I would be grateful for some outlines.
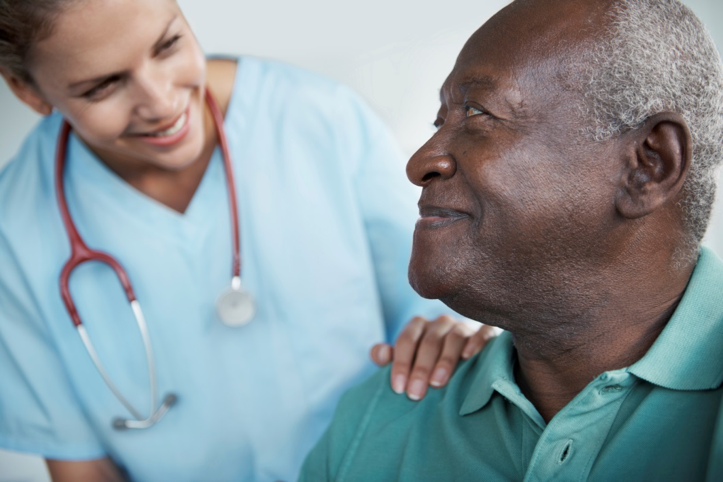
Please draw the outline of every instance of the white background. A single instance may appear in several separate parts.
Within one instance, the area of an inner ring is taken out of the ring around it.
[[[448,0],[444,3],[430,0],[368,0],[362,1],[324,0],[270,0],[255,3],[226,0],[179,0],[206,53],[246,54],[283,60],[324,74],[350,85],[363,95],[392,128],[405,152],[410,155],[430,136],[438,105],[438,91],[464,42],[477,27],[508,2],[504,0]],[[4,83],[0,82],[0,167],[12,156],[38,117],[13,98]],[[37,458],[0,451],[0,482],[45,481],[48,477],[43,465]],[[723,4],[718,0],[689,0],[684,2],[693,8],[708,26],[719,46],[723,45]],[[719,202],[706,242],[723,255],[723,201]]]

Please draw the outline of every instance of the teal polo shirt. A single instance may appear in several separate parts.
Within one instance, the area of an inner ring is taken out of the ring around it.
[[[332,424],[305,462],[300,480],[312,482],[331,480],[339,482],[400,481],[584,481],[723,481],[723,274],[723,263],[713,252],[704,248],[681,302],[666,327],[644,357],[630,367],[600,374],[547,424],[515,382],[513,372],[516,356],[510,333],[504,333],[491,342],[481,354],[461,365],[445,389],[431,390],[423,400],[415,403],[390,390],[388,367],[343,396]]]

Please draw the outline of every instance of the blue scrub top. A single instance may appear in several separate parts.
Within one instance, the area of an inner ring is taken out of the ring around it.
[[[111,253],[127,270],[147,320],[155,354],[159,394],[174,392],[180,401],[159,424],[147,430],[118,432],[110,426],[116,416],[130,416],[103,381],[87,353],[61,301],[58,278],[70,251],[56,201],[53,175],[55,146],[62,118],[56,113],[41,121],[0,177],[0,448],[77,461],[110,455],[135,481],[293,480],[306,454],[327,427],[341,392],[374,372],[368,353],[373,343],[392,339],[413,315],[435,316],[446,309],[438,303],[420,299],[411,289],[406,277],[418,193],[405,177],[403,158],[388,130],[358,96],[342,85],[290,66],[253,58],[242,58],[239,65],[225,124],[234,165],[240,214],[244,286],[257,298],[257,316],[243,328],[229,328],[220,322],[214,310],[217,297],[230,284],[232,252],[226,181],[218,148],[187,211],[182,215],[134,190],[99,161],[74,135],[70,139],[65,181],[69,209],[88,246]],[[149,383],[142,341],[118,280],[107,266],[91,262],[72,273],[70,287],[83,321],[108,372],[123,393],[144,415],[148,413]]]

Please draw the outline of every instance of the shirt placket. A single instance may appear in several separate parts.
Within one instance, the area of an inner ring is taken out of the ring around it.
[[[576,398],[554,417],[544,429],[536,445],[528,466],[524,480],[528,482],[539,481],[576,481],[587,480],[593,463],[605,441],[622,403],[636,380],[626,371],[604,372],[590,384]]]

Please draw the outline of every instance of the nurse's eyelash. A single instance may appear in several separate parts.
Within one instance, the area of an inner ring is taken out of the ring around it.
[[[82,97],[92,101],[99,100],[103,98],[105,94],[109,93],[111,87],[115,84],[120,80],[120,76],[111,76],[103,81],[99,84],[82,94]]]
[[[156,52],[156,54],[160,54],[164,52],[165,51],[169,50],[176,45],[176,44],[182,37],[182,35],[178,34],[172,37],[168,40],[159,46]]]

